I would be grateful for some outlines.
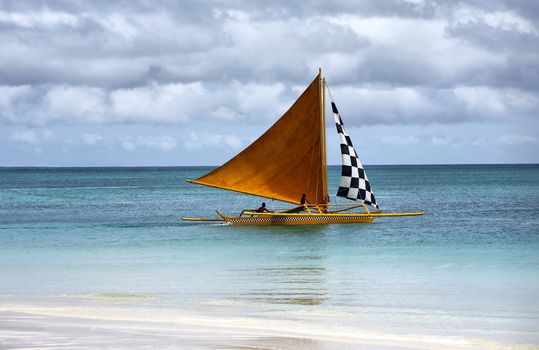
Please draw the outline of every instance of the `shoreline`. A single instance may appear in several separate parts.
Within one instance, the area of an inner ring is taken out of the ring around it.
[[[0,347],[12,349],[53,348],[104,348],[127,349],[148,347],[165,348],[228,349],[248,348],[265,349],[353,349],[357,348],[384,349],[539,349],[539,345],[495,343],[485,339],[465,339],[460,337],[446,336],[403,335],[360,332],[356,329],[333,329],[327,326],[287,320],[275,320],[252,317],[210,317],[176,311],[143,308],[65,307],[22,306],[0,305]]]

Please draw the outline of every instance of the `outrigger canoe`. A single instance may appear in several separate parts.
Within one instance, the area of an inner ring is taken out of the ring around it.
[[[217,210],[218,218],[182,218],[186,221],[209,221],[224,222],[234,225],[288,225],[313,224],[368,223],[379,217],[421,216],[425,212],[383,213],[377,201],[364,168],[354,147],[320,69],[317,76],[284,115],[259,138],[233,158],[221,166],[195,180],[187,180],[188,182],[295,204],[292,208],[275,210],[271,212],[259,212],[253,209],[244,209],[238,216],[227,216]],[[342,164],[340,181],[336,196],[352,200],[353,205],[329,204],[326,155],[326,89],[331,100],[331,108],[340,143]],[[302,197],[307,199],[307,203],[303,203]]]

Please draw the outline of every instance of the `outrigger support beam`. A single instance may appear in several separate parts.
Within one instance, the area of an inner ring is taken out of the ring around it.
[[[331,214],[338,213],[351,210],[360,207],[364,207],[366,210],[367,213],[369,213],[368,208],[365,208],[366,207],[365,204],[360,204],[356,205],[337,210],[329,211],[327,212]]]
[[[220,218],[194,218],[190,217],[182,218],[183,221],[194,221],[213,222],[228,222],[228,219],[224,216],[223,216],[219,210],[216,210],[217,215],[218,214]]]
[[[221,222],[225,221],[221,218],[197,218],[185,217],[187,218],[182,218],[183,221],[196,221],[213,222]]]

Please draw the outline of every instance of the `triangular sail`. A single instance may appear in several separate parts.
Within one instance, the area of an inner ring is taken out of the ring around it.
[[[356,152],[353,146],[351,139],[344,126],[341,117],[330,93],[332,111],[334,116],[337,131],[340,139],[340,143],[342,160],[342,168],[340,184],[336,195],[342,197],[367,204],[379,209],[374,194],[371,189],[366,173]]]
[[[325,142],[323,129],[321,73],[319,74],[293,105],[275,124],[253,143],[240,153],[223,165],[198,179],[190,182],[274,199],[299,204],[302,194],[306,194],[309,202],[313,204],[322,204],[327,203],[327,188],[325,154],[324,149]]]

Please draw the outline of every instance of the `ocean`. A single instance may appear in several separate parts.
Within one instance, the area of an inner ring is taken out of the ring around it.
[[[449,347],[539,347],[539,165],[406,165],[365,167],[379,204],[385,212],[426,211],[425,216],[379,218],[369,224],[246,227],[180,221],[182,217],[215,217],[214,209],[230,214],[265,203],[270,207],[283,207],[283,203],[186,183],[212,169],[207,167],[74,168],[0,168],[0,311],[17,313],[30,311],[69,316],[69,310],[121,314],[157,322],[169,321],[235,325],[256,334],[296,332],[300,338],[326,336],[336,340],[356,337],[373,344],[439,344]],[[0,336],[0,346],[22,347],[37,339],[29,335],[26,341]],[[340,167],[329,167],[329,187],[333,196],[338,185]],[[18,330],[12,318],[0,318],[0,328]],[[312,342],[299,347],[318,349]],[[203,347],[214,345],[191,343]]]

